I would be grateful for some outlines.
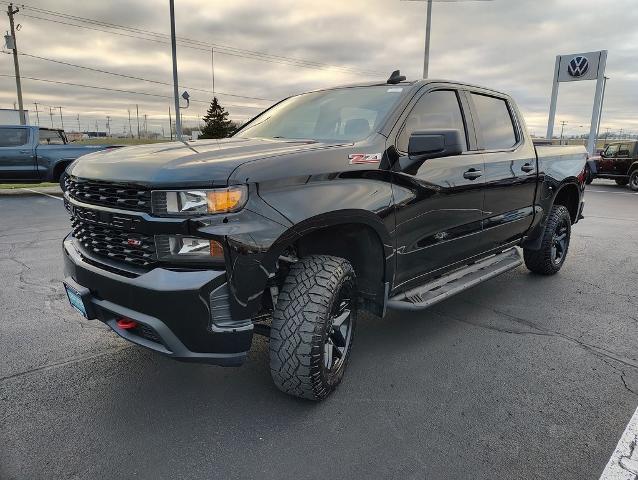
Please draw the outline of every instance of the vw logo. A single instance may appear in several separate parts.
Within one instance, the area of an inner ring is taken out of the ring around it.
[[[573,77],[577,78],[582,76],[586,74],[589,68],[589,64],[588,59],[582,56],[576,56],[569,62],[568,69],[568,74]]]

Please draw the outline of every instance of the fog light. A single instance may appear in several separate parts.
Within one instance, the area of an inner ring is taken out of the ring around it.
[[[159,260],[171,261],[202,262],[210,261],[223,262],[224,258],[224,253],[222,244],[218,241],[209,239],[176,235],[161,235],[156,237],[156,246]]]

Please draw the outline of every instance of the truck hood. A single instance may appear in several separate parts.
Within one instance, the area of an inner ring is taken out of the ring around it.
[[[220,140],[200,140],[186,144],[179,142],[148,144],[102,151],[83,156],[72,165],[67,172],[71,175],[87,179],[152,186],[178,187],[183,186],[216,186],[225,185],[230,175],[238,166],[249,161],[298,153],[310,150],[335,148],[344,144],[330,144],[307,140],[229,138]]]

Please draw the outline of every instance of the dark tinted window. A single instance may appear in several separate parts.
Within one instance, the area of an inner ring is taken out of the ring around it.
[[[409,137],[413,132],[431,129],[457,129],[461,131],[464,141],[464,145],[463,150],[467,149],[465,138],[465,129],[461,111],[456,93],[453,91],[445,91],[441,90],[428,93],[423,96],[412,109],[407,118],[404,127],[397,140],[397,148],[403,152],[407,152]]]
[[[630,146],[626,144],[621,144],[619,149],[618,152],[618,156],[629,156],[630,154]]]
[[[27,143],[28,135],[28,130],[24,128],[0,128],[0,147],[15,147],[24,145]]]
[[[515,131],[506,101],[502,99],[476,94],[472,94],[473,102],[476,108],[480,130],[483,140],[483,148],[487,150],[492,150],[507,149],[512,147],[517,143]]]

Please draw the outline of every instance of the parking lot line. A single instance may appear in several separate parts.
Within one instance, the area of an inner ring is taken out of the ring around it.
[[[604,193],[620,195],[638,195],[638,192],[617,192],[602,190],[604,191],[586,189],[585,192],[588,193]]]
[[[23,187],[22,187],[19,189],[28,191],[42,195],[52,198],[62,201],[63,200],[62,198],[35,190]]]
[[[638,408],[628,424],[599,480],[634,480],[638,474]]]

